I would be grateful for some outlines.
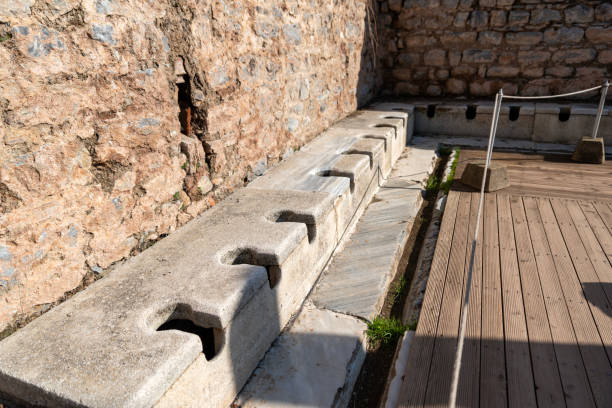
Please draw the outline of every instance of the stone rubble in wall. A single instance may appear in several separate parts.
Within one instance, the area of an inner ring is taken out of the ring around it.
[[[610,75],[609,65],[612,60],[612,3],[608,1],[591,1],[581,4],[569,2],[538,2],[514,0],[487,1],[441,0],[386,0],[381,2],[380,24],[383,28],[384,47],[382,56],[385,68],[385,89],[388,94],[415,96],[489,96],[502,87],[507,94],[538,95],[569,92],[597,85]]]

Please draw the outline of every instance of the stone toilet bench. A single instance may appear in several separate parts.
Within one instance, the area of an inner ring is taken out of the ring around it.
[[[412,105],[382,104],[371,110],[360,111],[337,123],[288,159],[205,213],[114,270],[105,277],[42,316],[0,343],[0,396],[33,405],[109,407],[183,406],[186,394],[194,406],[226,407],[230,404],[281,330],[299,309],[344,233],[358,218],[378,188],[380,177],[386,177],[412,135],[413,123]]]
[[[497,138],[531,141],[541,143],[576,144],[583,136],[590,136],[597,111],[597,105],[576,103],[540,103],[509,101],[503,101],[497,132]],[[488,101],[421,101],[414,101],[415,135],[430,136],[488,137],[490,129],[494,104],[492,100]],[[600,125],[599,135],[604,138],[606,144],[612,145],[612,107],[607,106],[604,110]]]

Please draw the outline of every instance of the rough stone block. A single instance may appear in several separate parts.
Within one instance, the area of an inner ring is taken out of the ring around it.
[[[599,43],[608,44],[612,43],[612,28],[608,27],[590,27],[586,29],[585,35],[588,40],[593,43]]]
[[[492,161],[488,167],[485,184],[485,191],[490,192],[499,190],[509,186],[509,182],[506,167],[502,164]],[[474,162],[468,163],[461,178],[461,182],[478,190],[481,188],[482,181],[484,170],[484,161]]]
[[[585,137],[580,140],[577,145],[574,153],[572,156],[572,160],[580,162],[599,164],[605,163],[605,150],[603,138],[597,138]]]
[[[565,19],[566,23],[570,24],[579,23],[588,23],[592,21],[594,16],[594,12],[593,8],[582,4],[580,4],[573,7],[571,7],[565,10]]]
[[[573,50],[563,50],[555,52],[552,59],[554,63],[559,63],[578,64],[585,63],[591,61],[596,57],[597,53],[595,49],[577,49]]]
[[[560,11],[547,8],[537,9],[531,12],[531,18],[530,23],[534,25],[543,25],[548,24],[552,22],[561,22],[561,13]]]
[[[608,2],[609,3],[605,3],[601,4],[596,8],[595,13],[596,19],[599,21],[603,21],[605,22],[612,21],[612,3]]]
[[[510,28],[515,27],[520,27],[524,25],[529,21],[530,15],[529,11],[518,10],[514,10],[509,12],[508,21]]]
[[[505,25],[507,20],[507,11],[503,10],[493,10],[491,13],[491,18],[490,23],[492,27],[501,27]]]
[[[542,32],[520,32],[516,33],[506,33],[506,42],[511,45],[527,45],[531,46],[537,44],[542,40],[543,36]]]
[[[544,41],[551,44],[556,44],[577,43],[583,40],[584,34],[584,30],[579,27],[563,27],[559,28],[553,28],[547,29],[544,33]]]
[[[424,54],[424,61],[425,65],[437,66],[441,66],[445,64],[446,60],[446,51],[439,49],[436,49],[428,51]]]
[[[492,50],[468,49],[463,52],[463,56],[462,61],[468,63],[492,63],[495,59],[495,55]],[[474,32],[474,37],[476,34]]]

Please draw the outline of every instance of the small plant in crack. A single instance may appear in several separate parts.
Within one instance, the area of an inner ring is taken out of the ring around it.
[[[175,201],[179,201],[180,199],[180,192],[178,191],[174,193],[173,198]]]
[[[402,276],[399,280],[395,285],[393,291],[394,302],[397,302],[404,293],[408,286],[408,282],[405,276]]]
[[[372,322],[368,323],[368,326],[366,334],[370,345],[373,346],[380,342],[385,345],[395,341],[409,328],[404,325],[396,318],[389,318],[378,316]]]
[[[457,149],[447,178],[444,182],[440,184],[440,189],[441,189],[447,194],[449,193],[452,183],[453,183],[457,165],[458,164],[459,150],[460,149]]]
[[[427,193],[433,193],[437,191],[439,189],[440,185],[440,181],[438,177],[434,174],[432,174],[428,179],[426,185],[425,190],[426,188]]]

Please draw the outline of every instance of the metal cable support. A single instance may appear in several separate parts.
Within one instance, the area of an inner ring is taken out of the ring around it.
[[[537,96],[520,96],[504,95],[504,99],[527,100],[545,99],[556,98],[560,98],[586,93],[606,87],[607,87],[607,80],[606,84],[587,89],[569,93],[555,95]]]
[[[535,99],[556,98],[588,92],[595,90],[602,89],[600,101],[592,135],[593,139],[597,136],[599,124],[603,110],[609,84],[607,80],[603,85],[575,92],[559,95],[536,97],[504,96],[501,88],[496,95],[485,163],[481,185],[479,203],[477,217],[471,249],[469,268],[467,276],[466,290],[462,307],[458,341],[453,369],[449,399],[449,408],[455,408],[459,380],[461,368],[462,357],[467,319],[475,254],[484,200],[484,193],[488,169],[490,163],[503,99]]]

